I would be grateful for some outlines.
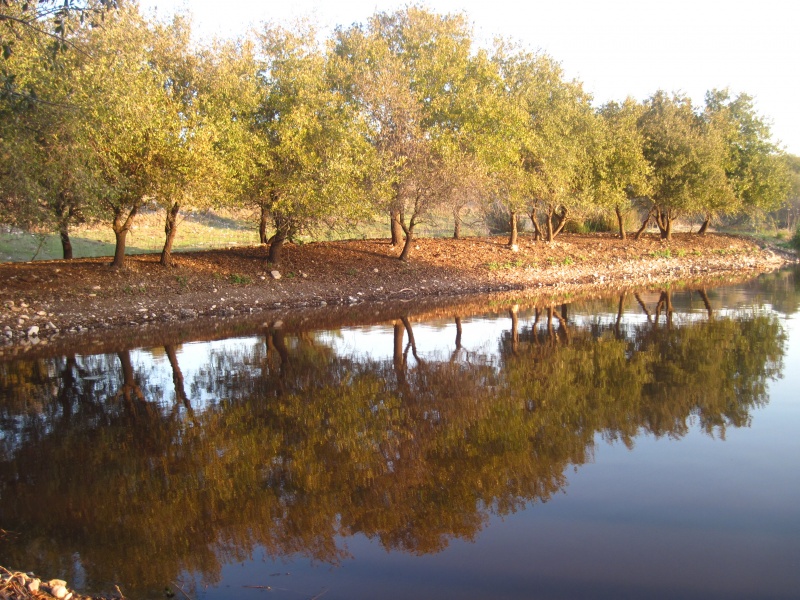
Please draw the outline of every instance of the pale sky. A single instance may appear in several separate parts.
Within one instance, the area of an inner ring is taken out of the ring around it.
[[[686,93],[696,102],[701,104],[706,90],[727,87],[734,93],[746,92],[755,98],[757,111],[771,122],[774,136],[789,152],[800,155],[800,3],[796,0],[760,0],[752,3],[733,0],[676,0],[653,2],[646,0],[553,0],[545,1],[503,0],[429,0],[423,5],[439,13],[464,11],[473,24],[477,42],[487,45],[497,36],[514,39],[532,49],[544,51],[561,63],[567,76],[581,80],[598,105],[609,100],[621,100],[630,95],[641,101],[659,89]],[[167,17],[177,10],[191,12],[198,37],[235,36],[265,21],[289,23],[295,18],[310,16],[322,29],[364,21],[374,12],[395,10],[409,3],[395,0],[260,0],[139,0],[146,15],[156,7],[158,17]]]

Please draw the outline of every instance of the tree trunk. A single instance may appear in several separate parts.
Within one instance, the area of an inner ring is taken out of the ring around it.
[[[548,243],[553,241],[554,236],[552,219],[554,210],[548,209],[546,220],[546,240]]]
[[[123,268],[125,265],[125,257],[126,241],[127,235],[131,228],[138,210],[138,204],[135,204],[130,210],[126,217],[122,209],[116,209],[112,227],[115,234],[115,251],[114,258],[111,264],[112,268]]]
[[[270,238],[267,262],[276,265],[280,264],[282,256],[282,250],[286,240],[293,234],[293,229],[289,220],[276,213],[273,217],[275,229],[275,234]]]
[[[167,213],[165,224],[165,235],[166,233],[165,243],[161,254],[160,263],[162,266],[169,267],[173,265],[172,257],[171,253],[177,230],[177,218],[180,208],[180,204],[176,201]]]
[[[568,210],[562,207],[562,212],[558,215],[559,219],[558,223],[554,230],[553,234],[553,238],[560,234],[566,225],[567,219]]]
[[[403,230],[401,212],[399,209],[390,209],[391,244],[392,246],[396,246],[400,244],[403,238]]]
[[[621,211],[620,211],[619,207],[615,207],[615,211],[617,218],[618,222],[619,234],[621,240],[626,240],[626,233],[624,223],[624,218]]]
[[[70,238],[69,233],[68,223],[62,222],[59,226],[59,233],[61,241],[63,253],[63,257],[65,260],[69,260],[73,259],[73,250]]]
[[[67,199],[66,195],[62,192],[59,196],[59,200],[56,205],[55,212],[58,219],[58,229],[62,246],[63,256],[64,260],[69,260],[73,259],[73,250],[69,234],[69,226],[73,216],[73,208]]]
[[[454,224],[454,228],[453,239],[461,239],[461,229],[462,221],[460,215],[460,208],[453,208]]]
[[[698,232],[698,235],[704,235],[707,231],[710,223],[711,217],[710,215],[706,215],[705,219],[700,228]]]
[[[271,239],[270,238],[267,262],[277,266],[279,265],[282,257],[282,250],[286,240],[286,234],[278,230]]]
[[[510,224],[511,230],[508,245],[510,247],[517,245],[518,241],[518,217],[516,211],[511,211]]]
[[[411,347],[412,354],[417,362],[421,364],[422,360],[418,355],[416,344],[412,327],[407,317],[402,317],[401,321],[404,326],[409,339],[408,347]]]
[[[267,234],[267,230],[269,219],[269,212],[266,206],[262,205],[260,210],[259,233],[259,239],[261,244],[268,244],[269,242]]]
[[[650,212],[643,221],[641,227],[637,231],[634,236],[634,240],[639,240],[641,236],[647,228],[652,217],[652,213]]]
[[[657,209],[655,215],[655,221],[660,231],[661,239],[667,240],[671,240],[672,226],[673,216],[670,210],[666,210]]]
[[[534,241],[538,241],[542,239],[542,234],[541,229],[536,219],[536,215],[535,211],[530,212],[530,217],[534,231]]]
[[[401,219],[400,223],[401,223],[405,236],[405,241],[402,252],[398,258],[402,261],[407,261],[413,241],[413,233],[416,223],[415,216],[412,216],[407,227]]]
[[[461,349],[462,331],[462,322],[460,317],[455,317],[456,333],[455,345],[457,350]]]

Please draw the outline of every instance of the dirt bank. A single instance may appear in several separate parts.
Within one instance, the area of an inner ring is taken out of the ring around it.
[[[386,239],[287,245],[283,262],[278,268],[265,263],[266,249],[261,246],[179,254],[174,268],[162,269],[155,254],[129,257],[125,270],[111,270],[107,258],[0,264],[0,358],[13,356],[42,345],[70,343],[99,332],[139,336],[154,330],[162,332],[202,319],[331,306],[361,307],[400,300],[441,298],[483,292],[518,290],[548,290],[562,294],[588,290],[633,288],[678,280],[687,282],[724,273],[769,271],[796,260],[792,254],[761,248],[750,240],[730,236],[679,234],[668,243],[651,236],[623,241],[609,235],[565,235],[550,245],[523,238],[516,252],[506,246],[506,238],[419,239],[408,263],[395,259],[399,252]]]

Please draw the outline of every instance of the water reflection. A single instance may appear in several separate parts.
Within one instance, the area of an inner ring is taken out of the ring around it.
[[[378,327],[379,336],[354,336],[365,347],[340,350],[335,332],[289,331],[279,322],[266,326],[257,336],[221,343],[0,363],[0,527],[15,532],[0,543],[1,564],[62,576],[91,588],[107,588],[118,582],[126,591],[155,594],[183,573],[198,573],[208,585],[219,582],[222,565],[247,559],[259,548],[271,557],[302,556],[334,564],[349,557],[343,540],[358,533],[379,541],[383,548],[421,555],[442,551],[454,539],[473,540],[492,514],[506,515],[530,503],[545,502],[565,487],[568,468],[591,460],[597,440],[621,440],[630,447],[641,433],[680,438],[694,425],[722,438],[729,428],[749,425],[753,409],[767,402],[767,382],[781,374],[785,337],[779,316],[762,308],[738,308],[719,297],[740,291],[707,291],[628,293],[612,299],[570,304],[503,307],[495,318],[479,320],[485,343],[468,348],[463,337],[478,321],[476,315],[456,313],[438,324],[437,349],[424,348],[414,333],[432,326],[404,317]],[[783,277],[759,289],[758,303],[797,308],[797,289]]]

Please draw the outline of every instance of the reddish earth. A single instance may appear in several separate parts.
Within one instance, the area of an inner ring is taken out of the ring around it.
[[[398,251],[386,239],[287,245],[280,268],[267,265],[264,246],[177,254],[175,268],[160,267],[157,255],[128,256],[126,269],[112,271],[106,258],[0,264],[0,359],[54,345],[63,348],[92,336],[98,339],[122,334],[135,339],[156,332],[163,336],[192,322],[245,315],[294,314],[315,307],[346,307],[351,311],[414,299],[418,302],[484,292],[516,290],[562,295],[583,291],[618,290],[678,280],[686,282],[726,273],[756,273],[777,268],[797,257],[774,249],[762,249],[752,241],[734,236],[679,234],[668,243],[652,236],[623,241],[607,234],[565,235],[549,245],[523,237],[516,252],[506,247],[506,238],[419,239],[408,263],[397,260]],[[270,276],[273,268],[280,272],[280,280]]]

